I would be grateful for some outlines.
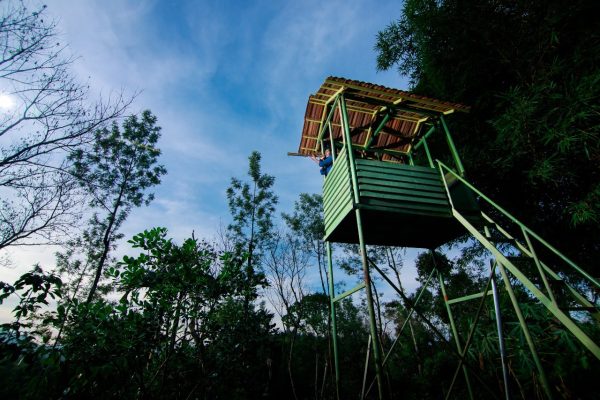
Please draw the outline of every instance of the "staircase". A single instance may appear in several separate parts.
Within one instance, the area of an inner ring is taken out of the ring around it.
[[[532,299],[541,303],[553,317],[596,357],[600,360],[600,346],[585,333],[580,323],[591,317],[600,323],[600,306],[597,300],[591,300],[577,290],[569,282],[577,282],[579,287],[585,288],[590,294],[600,290],[600,282],[578,266],[513,216],[499,206],[463,178],[441,162],[437,162],[450,203],[453,215],[475,239],[491,252],[495,260],[494,267],[498,267],[508,290],[511,281],[518,281],[529,293]],[[450,187],[458,182],[470,190],[477,197],[482,208],[493,210],[493,214],[506,221],[519,232],[511,233],[486,213],[481,210],[482,224],[474,224],[455,207]],[[516,259],[526,259],[528,263],[516,263]],[[542,254],[553,262],[541,260]],[[528,264],[534,268],[524,268]],[[515,308],[519,305],[514,303]]]

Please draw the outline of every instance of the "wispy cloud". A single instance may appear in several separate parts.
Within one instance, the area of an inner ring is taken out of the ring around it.
[[[58,26],[73,53],[79,57],[72,67],[82,81],[89,81],[93,93],[108,95],[123,89],[129,94],[140,92],[130,110],[133,114],[148,108],[156,114],[163,133],[159,146],[162,151],[161,162],[169,169],[161,185],[155,189],[156,199],[149,207],[134,210],[122,228],[125,237],[116,255],[118,259],[127,253],[135,253],[125,241],[138,232],[157,226],[165,226],[176,241],[181,241],[195,232],[196,237],[213,239],[219,226],[227,225],[229,219],[225,191],[231,176],[245,178],[249,151],[258,150],[263,153],[263,171],[276,176],[275,190],[280,198],[280,211],[289,211],[300,192],[321,193],[322,180],[315,165],[308,159],[286,157],[286,152],[297,150],[308,95],[315,92],[325,77],[332,75],[373,82],[393,87],[406,88],[395,72],[376,73],[373,47],[376,33],[400,13],[401,4],[393,0],[386,0],[375,3],[367,0],[239,1],[192,1],[166,2],[158,0],[92,0],[86,1],[54,0],[48,4],[48,13],[58,20]],[[14,269],[2,268],[0,280],[11,282],[39,261],[45,268],[54,265],[55,247],[12,248],[8,255],[13,262]],[[415,266],[407,262],[405,289],[412,290],[417,286]],[[316,288],[321,285],[317,272],[312,270],[307,278],[310,286]],[[8,319],[7,307],[0,308],[0,321]],[[338,280],[353,283],[353,278],[338,274]]]
[[[130,93],[141,91],[130,111],[135,113],[149,107],[157,116],[164,133],[158,146],[163,150],[162,160],[169,172],[156,192],[156,201],[148,208],[134,210],[124,228],[126,235],[154,226],[165,226],[178,238],[186,237],[195,229],[197,236],[210,236],[228,216],[225,192],[230,176],[245,177],[249,152],[258,149],[263,155],[263,170],[277,177],[275,186],[283,210],[290,208],[300,192],[320,192],[322,181],[314,164],[306,159],[286,157],[286,152],[297,150],[308,95],[316,90],[327,75],[335,75],[400,87],[404,85],[395,72],[376,74],[373,47],[376,33],[401,11],[398,2],[392,0],[375,3],[366,0],[296,1],[211,2],[186,1],[178,2],[119,0],[96,0],[84,1],[56,0],[49,3],[48,12],[57,19],[72,52],[81,57],[73,66],[82,80],[89,80],[94,92],[106,94],[123,88]]]

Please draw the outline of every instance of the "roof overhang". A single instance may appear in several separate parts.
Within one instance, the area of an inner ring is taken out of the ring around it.
[[[343,135],[341,127],[341,114],[338,106],[333,108],[339,95],[343,94],[345,100],[353,147],[368,151],[379,152],[391,159],[395,155],[407,154],[421,133],[423,126],[432,123],[441,116],[457,112],[468,112],[470,108],[460,104],[442,101],[395,89],[363,82],[334,77],[328,77],[316,93],[309,96],[298,154],[310,156],[321,151],[321,142],[341,142]],[[331,135],[325,125],[327,121],[331,128]]]

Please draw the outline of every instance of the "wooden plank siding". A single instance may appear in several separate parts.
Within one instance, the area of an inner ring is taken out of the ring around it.
[[[356,166],[359,191],[359,203],[355,205],[349,161],[346,152],[341,152],[335,161],[332,170],[325,179],[323,187],[323,195],[325,219],[325,239],[334,242],[358,243],[357,225],[354,209],[361,208],[363,215],[363,231],[366,243],[371,244],[411,247],[434,248],[461,234],[464,230],[453,218],[449,201],[438,170],[433,168],[390,163],[375,160],[357,159]],[[471,198],[468,209],[477,212],[476,202]],[[459,188],[451,187],[450,191],[455,191]]]
[[[395,164],[371,160],[358,159],[356,162],[361,208],[403,213],[437,216],[451,216],[450,205],[438,171],[433,168]]]
[[[323,188],[323,195],[325,219],[325,229],[326,235],[330,233],[348,213],[353,207],[353,194],[350,175],[350,167],[346,153],[342,151],[336,159],[332,168],[325,180]]]

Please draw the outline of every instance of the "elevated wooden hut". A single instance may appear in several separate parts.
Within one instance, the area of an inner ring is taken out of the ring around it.
[[[305,115],[299,153],[306,155],[322,153],[326,147],[333,151],[334,166],[324,181],[323,194],[325,217],[325,241],[359,243],[359,229],[354,210],[362,210],[362,233],[366,244],[429,248],[434,248],[465,232],[452,214],[447,189],[451,192],[455,207],[465,215],[476,218],[477,206],[472,196],[456,180],[446,188],[441,178],[441,170],[435,163],[426,140],[437,130],[445,136],[456,171],[462,175],[464,171],[443,117],[456,112],[469,112],[469,107],[415,95],[408,92],[341,78],[329,77],[309,99]],[[417,149],[425,155],[423,165],[416,165],[414,154]]]

